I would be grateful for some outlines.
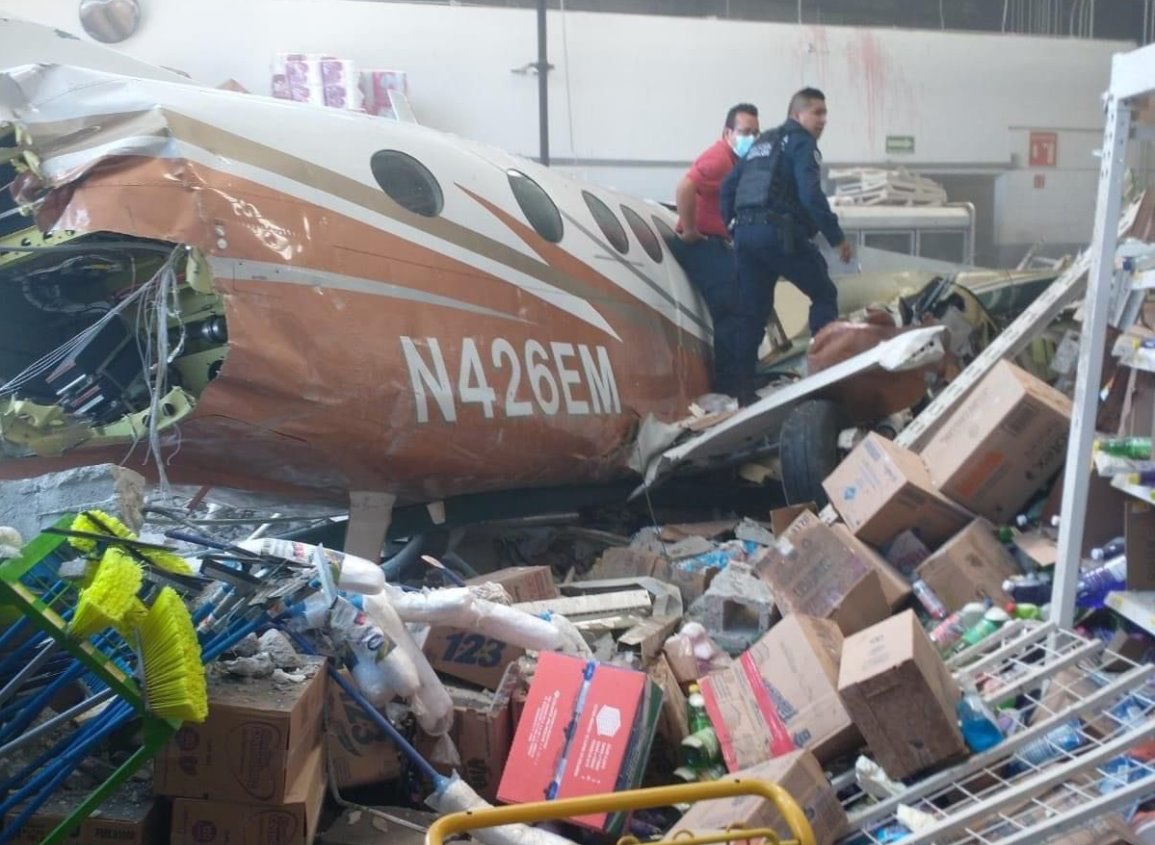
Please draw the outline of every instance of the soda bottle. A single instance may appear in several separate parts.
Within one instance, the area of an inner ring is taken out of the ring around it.
[[[982,620],[983,616],[990,605],[989,601],[969,603],[959,610],[949,616],[930,631],[929,637],[941,653],[946,653],[961,640],[966,631]]]
[[[1095,451],[1101,452],[1107,455],[1120,458],[1135,460],[1150,460],[1152,456],[1152,439],[1148,437],[1116,437],[1114,438],[1101,438],[1096,440],[1094,446]]]
[[[691,684],[689,688],[688,705],[688,715],[689,729],[692,734],[712,726],[705,707],[704,697],[697,684]]]
[[[1126,557],[1120,556],[1101,566],[1083,573],[1078,580],[1076,600],[1076,607],[1091,609],[1103,607],[1107,593],[1124,589],[1126,577]]]
[[[1009,614],[1001,608],[991,607],[984,615],[981,621],[966,631],[962,637],[962,646],[967,647],[976,645],[997,631],[1010,620]]]
[[[1002,586],[1004,591],[1017,603],[1043,604],[1051,599],[1052,585],[1050,577],[1039,574],[1014,576],[1004,581]]]
[[[966,691],[956,706],[961,731],[968,747],[975,753],[980,753],[996,745],[1003,740],[1004,736],[997,723],[996,719],[975,689],[972,688]]]
[[[1015,619],[1034,620],[1042,620],[1043,616],[1040,608],[1037,604],[1029,603],[1018,603],[1012,602],[1007,605],[1005,609],[1010,617]]]
[[[913,592],[932,619],[943,620],[948,616],[948,610],[946,606],[929,585],[921,578],[913,581],[912,586]]]
[[[1090,554],[1091,559],[1097,562],[1109,561],[1124,554],[1125,550],[1125,539],[1122,537],[1117,537],[1103,546],[1091,549]],[[1155,484],[1155,473],[1152,473],[1150,484]]]
[[[698,779],[698,772],[694,769],[685,765],[675,768],[672,774],[679,781],[686,783],[696,782]]]
[[[711,765],[721,760],[721,753],[720,744],[714,731],[710,726],[692,734],[682,741],[681,746],[682,757],[685,765],[699,772],[706,769]]]

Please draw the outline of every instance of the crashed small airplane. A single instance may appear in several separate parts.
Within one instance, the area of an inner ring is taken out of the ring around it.
[[[679,419],[694,399],[707,392],[712,328],[703,304],[667,247],[675,217],[661,205],[575,181],[521,158],[416,125],[193,85],[161,69],[103,68],[92,44],[55,37],[62,64],[25,63],[0,73],[0,178],[6,186],[0,217],[0,477],[23,477],[83,464],[123,461],[150,448],[154,472],[178,482],[342,501],[368,494],[384,519],[392,504],[426,503],[477,492],[593,483],[623,478],[641,419]],[[9,39],[32,25],[3,21]]]

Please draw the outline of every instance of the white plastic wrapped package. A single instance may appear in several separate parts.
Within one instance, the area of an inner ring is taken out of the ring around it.
[[[385,587],[385,576],[380,566],[366,559],[331,549],[324,549],[324,556],[340,570],[336,585],[342,590],[365,595],[375,595]],[[311,564],[317,547],[313,545],[294,541],[270,538],[244,540],[237,544],[241,548],[257,554],[283,558],[307,565]]]
[[[408,700],[421,727],[431,736],[440,737],[448,732],[453,722],[453,702],[444,686],[390,602],[390,594],[382,593],[366,596],[363,602],[366,615],[396,644],[390,655],[403,655],[416,672],[417,685],[410,696],[398,689],[398,693]]]
[[[525,612],[476,597],[469,588],[451,588],[419,593],[415,592],[407,593],[389,585],[386,591],[398,614],[406,622],[451,625],[460,628],[479,632],[489,637],[526,649],[538,651],[555,651],[560,649],[565,641],[558,629],[549,622]]]
[[[484,828],[479,828],[469,832],[472,838],[487,845],[575,845],[571,840],[549,831],[521,824]],[[425,803],[441,815],[452,813],[491,808],[490,804],[483,799],[466,783],[455,774],[444,787],[427,798]]]

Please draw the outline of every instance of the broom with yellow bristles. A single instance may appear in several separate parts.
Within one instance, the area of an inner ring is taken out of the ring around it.
[[[138,640],[147,710],[160,717],[203,723],[208,711],[207,692],[200,647],[190,613],[178,594],[170,587],[164,587],[137,627]]]
[[[103,535],[100,541],[115,546],[118,539],[130,542],[137,541],[137,535],[115,517],[99,510],[88,510],[77,515],[70,526],[73,532],[92,535]],[[193,571],[189,563],[174,552],[125,544],[118,548],[123,548],[141,564],[153,566],[164,571],[189,576]],[[95,538],[71,536],[69,540],[70,544],[81,552],[91,555],[96,549],[98,542]]]
[[[106,628],[127,629],[130,625],[130,618],[135,612],[139,612],[140,604],[137,594],[143,582],[142,567],[121,549],[111,546],[104,553],[89,584],[80,591],[74,614],[67,628],[71,634],[82,639]]]

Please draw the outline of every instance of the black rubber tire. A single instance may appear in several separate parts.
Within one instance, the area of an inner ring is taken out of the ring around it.
[[[839,465],[838,437],[844,425],[842,411],[835,402],[823,399],[805,401],[793,409],[782,424],[779,441],[779,455],[784,493],[789,503],[798,504],[813,501],[821,508],[829,503],[821,482]]]

